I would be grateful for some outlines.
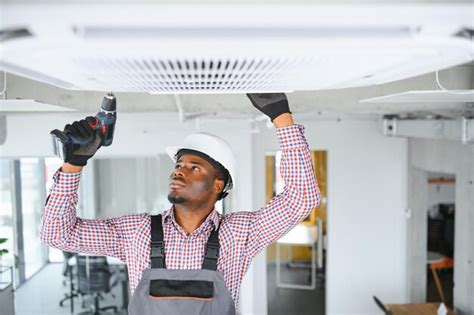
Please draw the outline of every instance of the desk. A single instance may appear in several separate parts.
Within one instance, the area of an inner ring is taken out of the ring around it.
[[[277,240],[276,245],[276,269],[277,287],[284,288],[305,289],[310,290],[314,290],[316,286],[316,262],[320,268],[322,265],[322,221],[318,218],[317,226],[313,225],[298,224],[284,236]],[[311,284],[309,285],[282,283],[281,278],[280,246],[282,244],[290,246],[307,246],[311,247]],[[318,244],[318,261],[316,261],[316,241]]]
[[[12,267],[9,267],[0,265],[0,298],[1,314],[8,315],[15,315],[14,299],[13,278],[13,271]]]
[[[421,315],[436,315],[439,307],[441,303],[426,303],[424,304],[389,304],[385,305],[386,309],[391,312],[389,314],[398,315],[410,315],[414,314]],[[454,312],[448,308],[448,315],[454,315]]]

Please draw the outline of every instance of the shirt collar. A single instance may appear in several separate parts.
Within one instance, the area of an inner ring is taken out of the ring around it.
[[[199,228],[206,225],[210,221],[214,225],[214,229],[217,230],[220,220],[220,216],[218,212],[217,212],[214,207],[213,209]],[[169,221],[173,222],[177,224],[174,213],[174,206],[171,206],[169,210],[166,211],[163,215],[163,222],[166,222],[165,223]]]

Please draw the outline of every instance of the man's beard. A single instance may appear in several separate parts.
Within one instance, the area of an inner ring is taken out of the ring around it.
[[[186,201],[184,197],[179,196],[175,196],[171,194],[169,194],[168,197],[168,201],[172,204],[181,204],[185,202]]]

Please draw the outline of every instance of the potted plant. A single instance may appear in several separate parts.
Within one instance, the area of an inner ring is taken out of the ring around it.
[[[10,252],[6,249],[4,249],[0,248],[0,267],[2,264],[2,255],[9,253]],[[9,239],[6,238],[0,238],[0,245],[4,243]]]
[[[13,275],[12,274],[12,267],[2,266],[2,256],[10,252],[4,248],[0,248],[0,305],[2,305],[2,314],[9,315],[14,315],[14,295],[12,279]],[[0,246],[6,242],[8,238],[0,238]]]

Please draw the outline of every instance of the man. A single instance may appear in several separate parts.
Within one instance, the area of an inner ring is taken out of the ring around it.
[[[294,124],[286,96],[282,94],[248,94],[254,106],[269,117],[275,125],[282,152],[281,173],[285,183],[284,190],[259,211],[251,212],[234,212],[224,216],[214,210],[215,201],[225,197],[235,183],[235,169],[232,151],[222,138],[202,133],[189,136],[183,146],[166,149],[175,162],[175,170],[170,174],[169,197],[172,207],[161,215],[137,214],[102,220],[86,220],[76,216],[77,192],[82,168],[101,145],[94,144],[95,134],[84,120],[66,126],[65,130],[77,136],[90,139],[87,146],[79,146],[67,154],[64,165],[54,176],[54,183],[47,201],[42,219],[40,235],[44,243],[62,250],[118,257],[127,263],[128,267],[132,297],[129,305],[129,314],[235,314],[240,285],[253,257],[264,248],[285,234],[310,214],[319,203],[320,197],[307,143],[303,135],[303,127]],[[76,152],[88,152],[81,156]]]

